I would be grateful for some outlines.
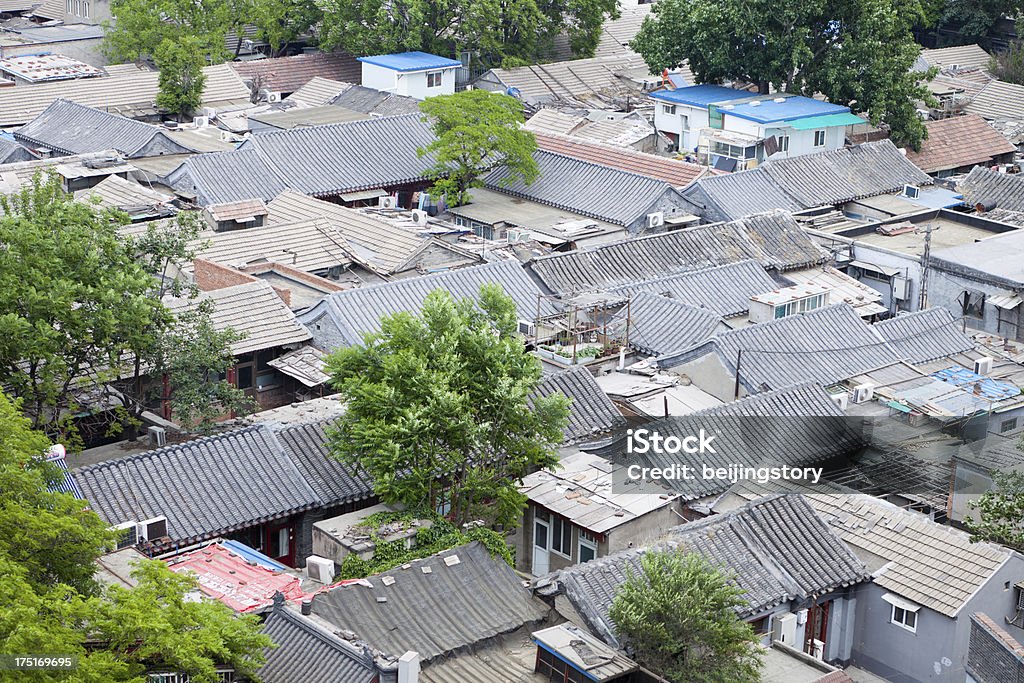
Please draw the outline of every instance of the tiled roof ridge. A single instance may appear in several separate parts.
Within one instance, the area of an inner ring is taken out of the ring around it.
[[[376,117],[355,121],[346,121],[309,127],[282,130],[268,131],[252,137],[247,142],[259,141],[264,138],[278,137],[291,134],[293,135],[299,132],[308,132],[311,130],[322,130],[349,127],[367,127],[376,125],[380,125],[380,121],[391,121],[399,119],[408,119],[415,118],[422,121],[423,114],[415,113],[410,113],[391,116]]]
[[[589,166],[605,169],[609,169],[615,172],[641,179],[650,183],[666,186],[671,188],[673,186],[667,181],[648,175],[626,170],[615,166],[611,166],[587,160],[574,156],[537,147],[535,152],[568,160],[572,162]]]
[[[227,432],[201,437],[177,444],[170,445],[119,458],[111,459],[77,468],[76,472],[93,472],[108,468],[118,467],[126,463],[139,461],[164,456],[171,453],[181,452],[198,445],[220,441],[245,434],[260,431],[264,432],[271,437],[274,446],[283,453],[283,449],[272,432],[263,425],[256,424],[234,429]]]

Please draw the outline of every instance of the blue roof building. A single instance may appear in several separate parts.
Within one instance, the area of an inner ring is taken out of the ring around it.
[[[698,107],[705,107],[709,105],[729,102],[752,97],[752,92],[722,86],[705,84],[686,87],[673,90],[662,90],[651,93],[652,99]]]
[[[457,60],[447,58],[419,51],[373,56],[359,57],[358,61],[398,72],[410,72],[459,67],[462,63]]]
[[[431,96],[455,93],[456,72],[462,65],[460,61],[419,51],[362,57],[357,58],[362,64],[362,85],[366,87],[422,100]]]

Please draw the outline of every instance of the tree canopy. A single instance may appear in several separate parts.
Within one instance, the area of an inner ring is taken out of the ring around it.
[[[990,60],[989,69],[998,79],[1024,86],[1024,40],[1018,39],[1010,44],[1006,50],[993,56]]]
[[[432,194],[447,195],[449,205],[461,204],[468,199],[467,190],[483,185],[483,176],[493,168],[504,167],[510,172],[509,180],[520,178],[528,184],[538,177],[539,170],[532,155],[536,148],[536,141],[532,133],[521,126],[524,120],[521,103],[510,96],[477,89],[428,98],[419,107],[433,127],[435,139],[430,145],[417,151],[421,155],[432,155],[436,162],[432,171],[436,182]]]
[[[161,109],[180,118],[191,114],[201,106],[206,77],[203,68],[206,64],[199,38],[186,36],[176,40],[165,39],[158,45],[154,53],[154,61],[159,71],[158,83],[159,89],[156,99],[156,105]]]
[[[761,655],[757,645],[758,640],[750,625],[740,620],[736,610],[745,604],[741,590],[729,581],[729,577],[696,553],[671,550],[646,552],[640,558],[642,572],[631,572],[612,603],[609,613],[618,633],[633,651],[637,660],[674,683],[726,683],[760,680]]]
[[[366,473],[373,481],[376,494],[386,503],[402,503],[411,508],[446,509],[457,524],[479,519],[514,526],[520,518],[525,501],[516,486],[528,472],[556,464],[555,447],[560,443],[568,412],[568,401],[563,395],[530,398],[542,375],[539,361],[526,351],[517,331],[516,304],[495,284],[480,288],[479,300],[453,300],[449,293],[437,289],[426,297],[421,314],[398,313],[383,318],[379,332],[367,335],[363,345],[340,349],[328,359],[328,372],[347,409],[331,430],[330,447],[338,459]]]
[[[38,654],[78,657],[74,670],[19,672],[17,680],[86,683],[139,681],[148,667],[158,666],[188,674],[195,683],[214,683],[217,664],[231,665],[241,674],[253,673],[263,661],[263,649],[271,645],[254,617],[238,617],[226,606],[215,601],[190,602],[185,596],[198,588],[194,579],[173,573],[163,562],[152,560],[141,563],[133,574],[139,585],[131,590],[119,587],[102,587],[94,580],[95,560],[114,539],[102,520],[81,501],[67,494],[50,491],[47,485],[55,480],[59,472],[41,460],[50,442],[19,413],[17,404],[0,392],[0,491],[0,571],[5,579],[0,584],[0,653],[14,655]]]
[[[771,88],[811,97],[820,92],[833,102],[850,106],[853,112],[867,112],[873,123],[886,122],[895,141],[916,148],[927,133],[916,112],[917,101],[932,101],[928,90],[917,82],[922,76],[909,71],[920,51],[910,31],[915,22],[928,22],[927,7],[920,2],[897,2],[893,0],[850,0],[842,3],[825,0],[784,0],[777,2],[741,0],[660,0],[631,44],[655,73],[687,62],[699,83],[716,83],[727,79],[755,83],[764,94]]]
[[[993,472],[994,487],[969,504],[971,509],[977,512],[977,517],[967,517],[964,521],[974,541],[989,541],[1005,545],[1020,552],[1024,552],[1024,473],[1016,472]]]

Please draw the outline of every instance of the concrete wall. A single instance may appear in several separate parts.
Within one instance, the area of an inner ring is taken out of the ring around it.
[[[933,262],[928,279],[928,301],[931,306],[941,306],[951,311],[957,318],[963,314],[961,298],[964,291],[968,290],[985,293],[987,299],[993,296],[1005,296],[1011,291],[1003,284],[984,281],[957,269],[949,264]],[[1024,306],[1008,311],[998,309],[986,300],[983,309],[983,318],[969,318],[968,323],[972,328],[1016,340],[1024,340]]]
[[[735,398],[735,377],[724,365],[715,353],[710,352],[703,356],[665,369],[672,374],[689,376],[694,386],[714,396],[724,402],[732,402]],[[740,390],[740,399],[748,394],[741,385]]]
[[[397,92],[397,71],[364,62],[362,64],[362,85],[366,87],[389,92]]]
[[[826,140],[825,145],[817,147],[813,145],[815,130],[805,130],[781,129],[768,124],[761,124],[750,120],[728,115],[728,110],[723,110],[724,117],[723,122],[724,130],[737,132],[760,138],[789,135],[790,139],[788,152],[779,152],[767,158],[786,158],[838,149],[845,144],[845,127],[841,126],[821,129],[826,131]]]
[[[362,62],[362,85],[382,91],[392,92],[422,100],[432,96],[455,93],[456,68],[450,68],[427,71],[405,72],[400,72],[364,62]],[[427,74],[442,71],[442,85],[431,88],[427,88]]]
[[[631,234],[665,232],[665,227],[651,229],[647,228],[648,215],[655,212],[663,212],[666,219],[678,215],[691,215],[696,209],[692,204],[684,199],[678,191],[672,188],[666,188],[665,192],[642,214],[629,225],[625,226],[627,231]]]
[[[700,130],[709,126],[709,117],[707,107],[700,108],[682,104],[675,104],[675,114],[668,114],[664,112],[664,106],[672,106],[673,103],[651,98],[655,106],[654,126],[659,131],[669,133],[679,136],[679,151],[691,154],[697,146]],[[686,128],[684,128],[684,116],[686,120]]]

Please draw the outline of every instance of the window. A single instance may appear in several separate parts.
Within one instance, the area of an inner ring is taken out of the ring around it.
[[[893,604],[892,609],[891,623],[895,624],[912,632],[916,632],[916,619],[917,615],[916,611],[908,610]]]
[[[1000,433],[1006,433],[1017,429],[1018,419],[1016,418],[1006,420],[1002,421],[1000,427]]]
[[[572,538],[572,525],[565,519],[556,515],[552,515],[551,526],[551,550],[567,558],[571,558],[572,550],[571,540]]]
[[[435,72],[427,72],[427,87],[430,88],[440,87],[442,84],[442,71],[437,71]]]
[[[767,634],[770,630],[771,615],[767,615],[756,620],[748,622],[755,634],[760,635]]]
[[[269,532],[269,556],[272,558],[279,558],[289,555],[290,549],[290,531],[289,527],[282,527]]]
[[[778,136],[778,152],[788,152],[790,145],[790,135]]]
[[[681,130],[689,130],[688,116],[684,115],[680,115],[681,123]]]
[[[676,111],[676,106],[674,105],[662,104],[662,113],[666,115],[675,115]]]
[[[818,294],[775,306],[774,314],[774,318],[778,319],[798,313],[803,313],[815,310],[825,305],[826,299],[826,294]]]
[[[714,105],[709,105],[709,126],[713,129],[723,129],[723,116],[720,110]]]
[[[579,563],[584,563],[596,559],[597,553],[597,537],[589,532],[581,529],[579,533],[579,548],[578,559]]]
[[[535,671],[554,683],[589,683],[593,679],[588,678],[585,674],[542,647],[538,647]]]
[[[821,147],[825,146],[826,142],[826,130],[815,130],[814,133],[814,147]]]
[[[240,366],[237,369],[236,387],[240,389],[248,389],[253,387],[253,368],[251,364],[250,365]]]
[[[89,0],[85,0],[83,4],[84,18],[89,18],[90,10],[89,4],[90,6]]]

